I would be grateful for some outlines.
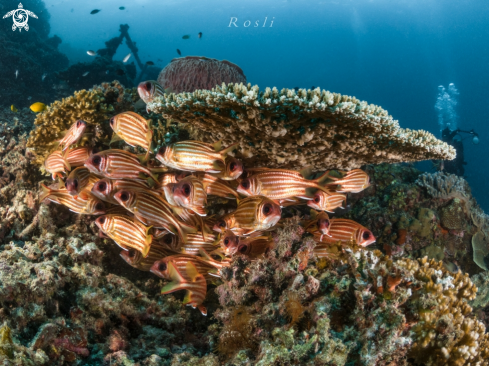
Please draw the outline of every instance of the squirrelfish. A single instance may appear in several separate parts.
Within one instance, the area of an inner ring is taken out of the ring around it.
[[[165,245],[161,245],[159,241],[153,240],[148,255],[145,257],[142,256],[141,252],[133,249],[125,250],[121,251],[120,255],[127,263],[133,267],[142,271],[149,271],[155,262],[165,257],[173,255],[178,254]],[[175,238],[175,236],[170,234],[166,234],[169,237]]]
[[[173,185],[172,193],[173,195],[173,199],[177,206],[186,208],[196,213],[201,216],[206,216],[207,213],[205,207],[207,200],[207,194],[203,182],[195,176],[188,176]]]
[[[52,178],[53,180],[57,177],[63,178],[62,172],[63,173],[71,170],[71,166],[67,160],[66,155],[61,151],[55,151],[49,155],[46,159],[44,163],[44,168],[45,166],[46,171],[52,174]]]
[[[319,234],[320,236],[320,241],[324,235],[331,236],[329,233],[330,227],[330,221],[329,217],[325,211],[318,212],[311,209],[311,215],[312,219],[305,222],[303,225],[306,231],[314,235]]]
[[[196,229],[190,226],[174,217],[171,207],[164,199],[152,192],[145,190],[121,190],[114,194],[114,196],[118,203],[133,213],[137,219],[146,225],[150,225],[156,228],[163,228],[179,236],[184,243],[187,237],[187,233],[196,232]]]
[[[275,225],[281,218],[281,208],[277,203],[263,196],[252,196],[239,201],[237,209],[231,214],[226,216],[215,224],[214,229],[216,232],[220,229],[229,229],[239,235],[249,235],[256,231],[264,231],[269,229]]]
[[[223,170],[219,173],[215,173],[214,175],[219,178],[225,180],[235,180],[241,176],[244,170],[244,169],[243,165],[241,161],[235,158],[230,156],[226,156],[225,161],[226,166],[224,170]]]
[[[110,149],[91,155],[89,159],[86,161],[85,166],[93,173],[112,179],[139,179],[146,175],[152,178],[156,183],[157,179],[150,170],[142,165],[137,155],[128,152],[124,150]]]
[[[61,147],[62,145],[63,147],[63,151],[67,149],[72,145],[77,143],[82,136],[85,131],[87,125],[85,121],[81,120],[77,120],[70,128],[66,133],[62,139],[58,141]]]
[[[220,142],[213,145],[197,141],[190,141],[182,141],[166,146],[161,147],[158,152],[156,158],[165,165],[175,169],[186,171],[203,171],[211,173],[218,173],[223,171],[226,167],[225,160],[226,154],[236,148],[237,144],[232,145],[220,151]]]
[[[199,178],[203,182],[207,195],[211,195],[231,199],[235,199],[240,197],[238,193],[232,188],[228,184],[228,183],[213,175],[199,172],[200,173],[195,173],[191,174]]]
[[[78,167],[69,174],[65,183],[67,191],[76,199],[78,195],[81,191],[85,189],[89,192],[93,186],[100,178],[93,174],[89,172],[87,168],[83,167]]]
[[[231,256],[235,254],[240,253],[255,258],[260,255],[265,253],[268,248],[272,247],[274,242],[270,236],[261,235],[261,233],[253,233],[256,234],[248,237],[239,237],[229,229],[220,235],[219,243],[225,255]]]
[[[69,163],[71,167],[74,167],[83,166],[88,159],[92,153],[92,148],[86,147],[76,147],[78,148],[70,149],[68,152],[66,158],[67,162]]]
[[[146,103],[153,102],[156,97],[162,96],[166,93],[164,89],[157,81],[151,80],[139,83],[138,88],[138,93],[141,99]]]
[[[342,242],[351,242],[355,241],[357,245],[364,247],[374,243],[376,239],[372,232],[360,224],[352,220],[346,219],[330,219],[329,237],[318,232],[314,235],[314,239],[319,243],[334,243],[339,241]]]
[[[132,248],[140,252],[144,258],[148,256],[153,238],[148,233],[150,228],[136,221],[131,217],[123,215],[111,215],[99,216],[95,221],[95,223],[103,233],[115,241],[118,246],[125,250]]]
[[[307,205],[312,208],[318,210],[330,212],[334,212],[335,209],[339,207],[343,207],[346,202],[346,195],[339,193],[327,193],[323,191],[317,191],[313,196],[312,200],[307,201]]]
[[[166,257],[161,257],[156,261],[154,263],[150,270],[152,273],[161,278],[167,278],[165,273],[168,267],[168,262],[173,262],[177,269],[184,271],[186,268],[188,262],[192,263],[195,267],[204,277],[208,283],[215,282],[216,278],[219,278],[219,269],[222,267],[214,265],[218,261],[211,260],[209,261],[204,258],[193,255],[185,254],[176,254]],[[223,263],[227,265],[227,261]]]
[[[68,207],[72,211],[79,214],[94,215],[100,215],[105,213],[105,206],[102,201],[90,194],[89,192],[85,191],[80,192],[76,200],[62,184],[60,189],[53,189],[42,184],[42,192],[39,197],[39,201],[46,199],[51,201]]]
[[[254,173],[252,169],[249,177],[242,179],[237,189],[238,192],[247,196],[261,195],[274,200],[282,200],[297,197],[309,200],[312,199],[310,194],[307,193],[308,189],[316,189],[325,191],[327,190],[323,185],[323,181],[328,178],[327,173],[318,179],[310,180],[306,179],[303,175],[305,173],[282,169],[265,169],[261,168]]]
[[[128,112],[120,113],[110,119],[110,125],[118,138],[123,139],[129,146],[139,146],[146,150],[147,152],[145,159],[148,157],[151,150],[151,145],[153,133],[151,129],[151,120],[147,120],[138,114],[130,111]]]
[[[114,194],[120,190],[140,190],[149,189],[149,187],[144,181],[130,180],[115,180],[107,178],[103,178],[98,180],[91,189],[92,194],[104,201],[118,205],[119,203],[114,199]]]
[[[207,252],[211,252],[218,248],[215,244],[216,240],[216,236],[213,234],[206,234],[204,240],[202,233],[198,232],[191,234],[187,234],[187,241],[181,244],[180,248],[183,253],[195,255],[199,255],[200,251],[203,250]]]
[[[40,102],[33,103],[30,107],[31,110],[36,113],[40,112],[46,109],[46,105],[45,104]]]
[[[329,184],[340,186],[336,190],[336,192],[343,193],[349,192],[353,193],[357,193],[362,191],[370,186],[370,178],[367,173],[360,169],[356,169],[346,172],[346,175],[341,178],[337,178],[331,176],[327,177],[331,179],[335,182]]]
[[[188,305],[194,308],[198,308],[205,317],[207,314],[207,309],[202,304],[205,299],[207,290],[207,284],[203,275],[199,273],[193,263],[189,261],[186,265],[185,270],[179,270],[172,260],[164,263],[159,263],[159,266],[166,267],[163,271],[159,271],[163,274],[164,278],[173,281],[163,287],[161,291],[162,294],[166,294],[181,290],[186,290],[187,292],[184,298],[183,303],[184,305]]]

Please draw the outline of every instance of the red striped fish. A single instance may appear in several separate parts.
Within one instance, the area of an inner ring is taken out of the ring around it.
[[[165,265],[167,265],[170,261],[174,263],[177,269],[184,271],[188,262],[191,262],[204,277],[208,283],[215,283],[216,278],[220,277],[219,271],[222,267],[221,263],[214,260],[209,260],[198,256],[186,254],[174,254],[172,255],[159,258],[153,265],[150,270],[151,272],[159,277],[164,278]],[[228,265],[228,262],[222,262],[223,264]]]
[[[149,187],[144,181],[130,180],[115,180],[107,178],[103,178],[98,180],[91,189],[92,194],[104,201],[114,204],[119,205],[118,201],[114,199],[114,194],[120,190],[140,190],[149,189]]]
[[[226,166],[224,170],[223,170],[219,173],[215,173],[214,175],[218,178],[225,180],[235,180],[241,176],[244,170],[244,169],[243,165],[241,161],[235,158],[230,156],[226,156],[225,161]]]
[[[275,225],[281,219],[281,209],[279,205],[273,201],[263,196],[252,196],[239,201],[237,209],[232,213],[225,216],[214,225],[213,229],[216,231],[222,231],[226,229],[230,229],[238,235],[249,235],[256,231],[266,231]]]
[[[176,265],[173,261],[169,261],[165,263],[160,262],[158,266],[165,269],[159,272],[163,274],[164,278],[173,281],[162,287],[161,294],[166,294],[181,290],[186,290],[187,292],[183,301],[183,305],[188,305],[195,309],[198,308],[205,317],[207,314],[207,309],[202,304],[205,299],[207,290],[207,284],[203,275],[199,273],[193,263],[189,261],[187,262],[185,270],[178,270]]]
[[[307,203],[308,206],[314,209],[322,211],[333,212],[336,208],[341,207],[343,208],[346,203],[346,195],[339,193],[328,193],[321,191],[317,191],[314,195],[312,200],[309,200]]]
[[[49,155],[46,159],[44,163],[44,168],[45,166],[46,171],[52,174],[52,180],[56,179],[56,177],[63,178],[63,173],[71,170],[71,167],[62,151],[55,151]]]
[[[207,252],[211,252],[218,248],[215,243],[217,238],[214,234],[206,234],[205,239],[203,239],[202,233],[199,232],[194,234],[188,234],[186,243],[182,243],[180,249],[183,253],[195,255],[199,255],[201,250],[205,250]]]
[[[132,248],[140,252],[146,258],[148,254],[152,243],[152,235],[147,234],[150,228],[136,221],[132,217],[121,215],[105,215],[98,217],[95,221],[95,223],[103,233],[116,242],[116,244],[126,251]]]
[[[319,234],[321,240],[323,235],[332,236],[329,234],[330,226],[330,220],[328,215],[324,212],[318,212],[311,209],[311,215],[312,219],[307,221],[303,225],[305,230],[310,233],[314,235]]]
[[[203,182],[195,176],[188,176],[172,186],[173,201],[177,204],[175,205],[186,208],[201,216],[206,216],[207,214],[205,207],[207,200],[207,194]]]
[[[358,193],[370,186],[370,178],[367,173],[360,169],[356,169],[346,172],[346,175],[341,178],[329,176],[334,182],[329,184],[330,185],[339,186],[336,188],[336,192],[343,193],[351,192],[352,193]]]
[[[121,190],[114,194],[114,196],[118,203],[134,214],[137,219],[146,225],[153,226],[156,228],[163,228],[180,237],[182,242],[186,242],[188,233],[196,232],[195,228],[190,226],[174,217],[171,207],[166,201],[156,194],[147,190]]]
[[[70,128],[66,133],[64,137],[60,140],[59,141],[60,146],[63,146],[63,152],[67,149],[72,145],[77,143],[82,136],[85,131],[87,125],[85,121],[81,120],[77,120]]]
[[[141,252],[133,249],[125,250],[121,251],[120,255],[127,263],[133,267],[142,271],[149,271],[155,262],[165,257],[173,255],[178,254],[178,253],[172,250],[164,244],[162,246],[161,241],[153,240],[147,257],[142,256]],[[168,234],[169,237],[175,238],[175,235]]]
[[[151,119],[147,120],[135,112],[128,111],[128,112],[121,113],[115,116],[110,119],[110,125],[119,138],[123,139],[127,144],[134,147],[139,146],[147,151],[145,159],[147,159],[151,150],[151,146],[153,134],[151,127]]]
[[[328,177],[327,173],[318,179],[310,180],[306,179],[301,172],[282,169],[262,169],[246,178],[242,179],[237,189],[238,192],[246,196],[252,196],[261,195],[274,200],[282,200],[297,197],[309,200],[312,199],[310,190],[319,189],[317,190],[328,191],[322,184]]]
[[[136,155],[123,150],[111,149],[112,150],[107,150],[91,155],[89,159],[86,161],[85,166],[93,173],[112,179],[141,179],[143,175],[149,176],[157,183],[157,179],[149,169],[141,165],[139,158]]]
[[[71,149],[68,151],[66,159],[70,165],[72,167],[76,167],[83,166],[88,159],[92,153],[93,149],[88,147],[76,147],[78,148]]]
[[[212,173],[219,173],[225,170],[226,165],[224,160],[227,153],[236,148],[237,143],[221,151],[219,142],[213,145],[197,141],[189,141],[177,142],[167,146],[163,146],[155,157],[166,166],[176,169],[186,171],[202,171]]]
[[[153,101],[156,97],[165,95],[165,91],[164,89],[158,82],[153,80],[148,80],[150,81],[146,81],[139,83],[138,88],[138,93],[140,97],[146,104]]]
[[[77,199],[72,196],[63,185],[60,189],[53,189],[42,184],[42,192],[38,199],[41,203],[45,198],[51,201],[68,207],[72,211],[79,214],[94,215],[100,215],[105,213],[105,206],[102,201],[90,194],[89,192],[85,191],[80,192]]]
[[[217,177],[210,174],[204,173],[193,173],[193,175],[200,179],[204,185],[207,195],[217,196],[230,199],[235,199],[240,197],[239,194],[224,181]]]
[[[356,242],[357,245],[364,247],[374,243],[376,239],[372,232],[355,221],[347,219],[330,219],[329,237],[316,232],[314,236],[315,241],[319,243],[334,243],[339,241],[344,243],[351,242]]]
[[[238,253],[246,255],[252,258],[255,258],[265,253],[267,249],[272,247],[274,243],[272,238],[269,236],[261,235],[261,233],[253,233],[256,234],[248,237],[239,237],[230,230],[228,230],[221,234],[219,242],[225,255],[232,256]]]
[[[66,188],[69,194],[73,196],[76,200],[78,194],[89,184],[89,178],[91,174],[87,168],[83,167],[78,167],[72,171],[68,176],[65,183]]]

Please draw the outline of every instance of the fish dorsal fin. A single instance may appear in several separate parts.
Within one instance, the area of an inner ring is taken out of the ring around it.
[[[196,268],[194,264],[190,261],[189,260],[186,264],[186,272],[192,282],[195,282],[200,274],[199,273]]]
[[[303,178],[308,179],[312,176],[313,170],[312,166],[307,166],[305,167],[299,171]]]
[[[212,145],[216,152],[219,152],[222,148],[222,139],[218,141],[212,144]]]
[[[239,144],[239,142],[237,142],[218,152],[222,155],[220,156],[224,156],[226,155],[230,152],[237,148]]]
[[[213,261],[213,260],[208,253],[204,249],[200,248],[199,251],[200,256],[206,260],[209,261]]]

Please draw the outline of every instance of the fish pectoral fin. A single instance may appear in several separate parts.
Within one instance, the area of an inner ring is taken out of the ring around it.
[[[115,143],[113,142],[123,141],[123,140],[119,135],[114,132],[112,137],[109,143],[109,147],[112,143]]]
[[[169,261],[168,264],[168,271],[169,275],[173,282],[171,282],[180,285],[187,282],[186,280],[176,267],[173,261]]]

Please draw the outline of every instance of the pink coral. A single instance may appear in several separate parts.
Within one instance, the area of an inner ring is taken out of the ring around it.
[[[160,73],[158,79],[158,83],[166,89],[171,87],[171,91],[176,93],[187,92],[192,92],[199,89],[204,89],[209,90],[223,83],[246,83],[246,78],[241,68],[234,64],[225,60],[221,61],[197,56],[188,56],[186,57],[173,59]]]

